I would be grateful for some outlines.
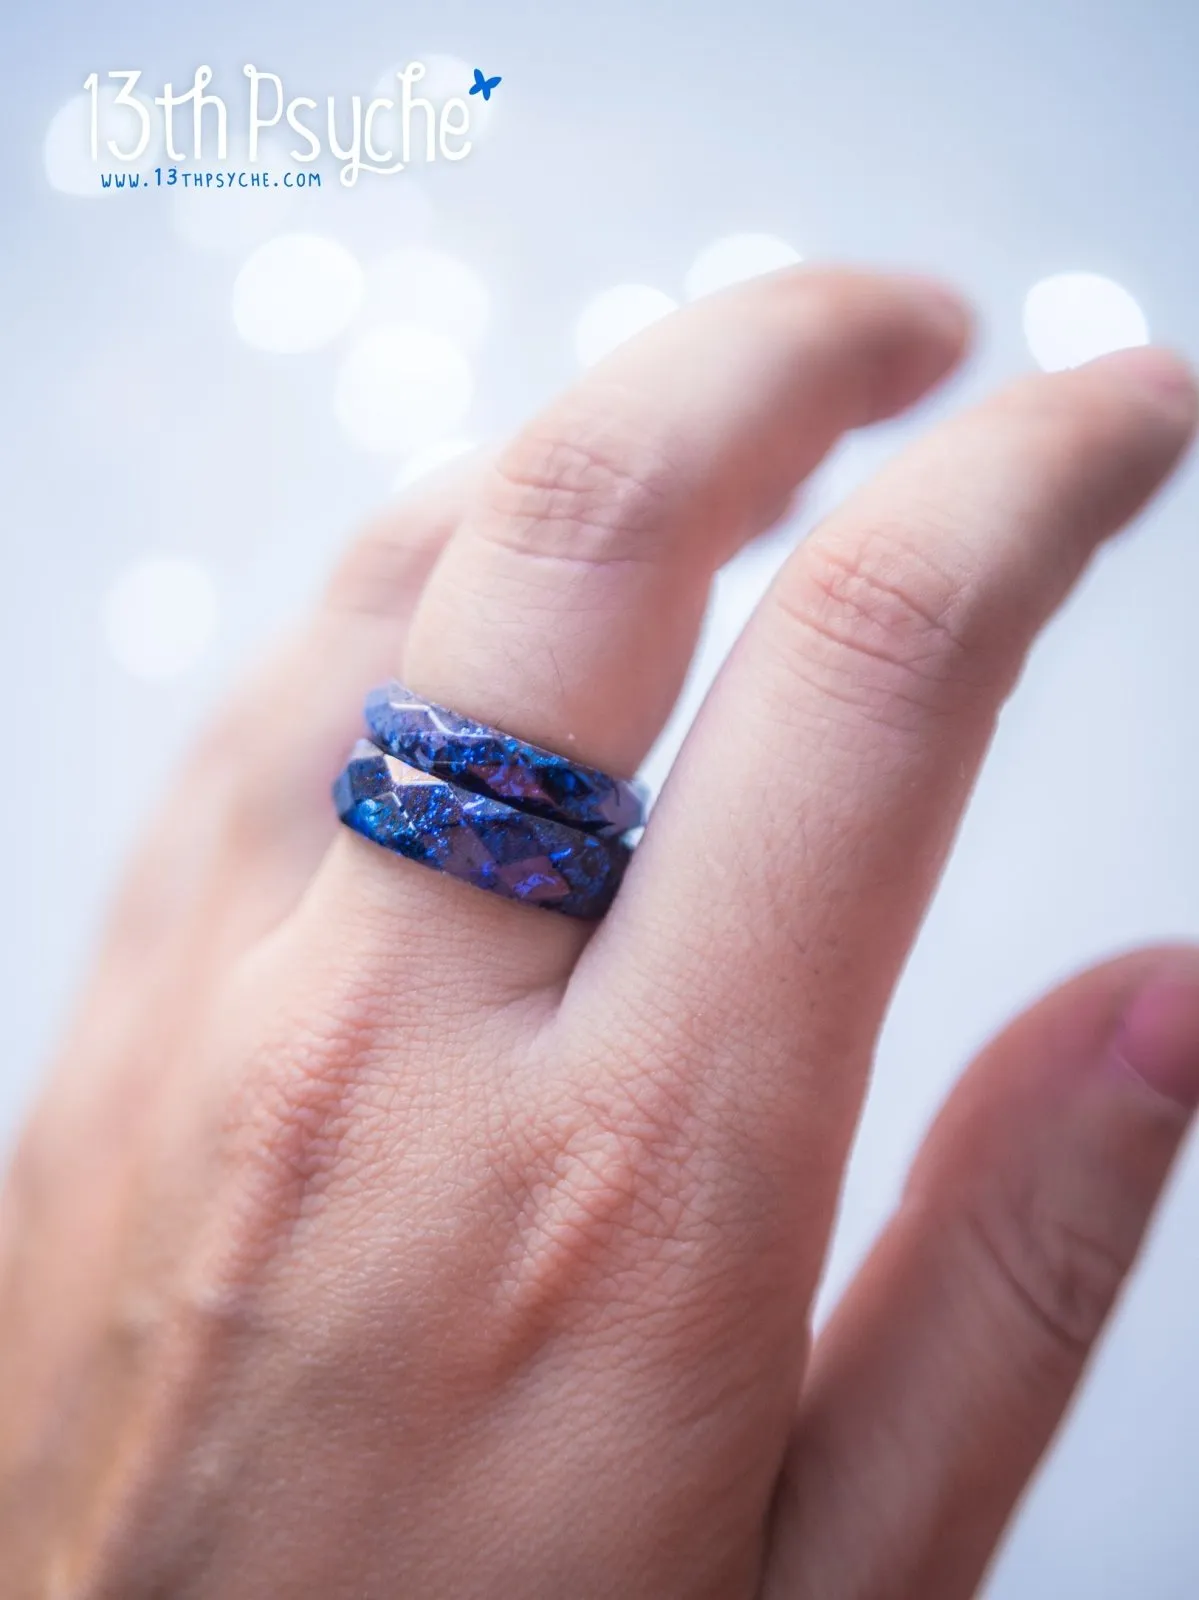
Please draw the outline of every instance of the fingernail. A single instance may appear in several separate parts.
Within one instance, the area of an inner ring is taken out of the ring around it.
[[[1180,957],[1158,969],[1134,994],[1117,1028],[1113,1049],[1122,1065],[1158,1093],[1191,1112],[1199,1103],[1199,955],[1189,960]]]
[[[1151,346],[1144,346],[1115,353],[1101,359],[1119,367],[1121,376],[1172,402],[1181,410],[1194,414],[1197,405],[1196,378],[1190,366],[1182,357],[1167,349]]]
[[[903,279],[912,297],[928,320],[937,324],[949,335],[959,339],[965,336],[972,323],[972,314],[970,308],[960,295],[939,280],[918,274],[907,274]]]

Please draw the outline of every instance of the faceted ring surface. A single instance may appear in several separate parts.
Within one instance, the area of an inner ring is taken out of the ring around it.
[[[367,740],[358,741],[334,786],[333,797],[342,822],[368,839],[397,854],[507,898],[581,918],[600,918],[611,903],[632,852],[619,838],[582,831],[546,817],[530,813],[407,764]]]
[[[645,793],[637,783],[614,777],[470,719],[424,699],[394,681],[370,693],[365,706],[366,727],[375,743],[405,763],[475,793],[506,802],[526,813],[598,835],[617,836],[643,825],[645,818]]]

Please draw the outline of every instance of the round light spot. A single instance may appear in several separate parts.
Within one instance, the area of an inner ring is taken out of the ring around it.
[[[234,284],[233,314],[238,333],[251,347],[275,353],[299,353],[320,348],[341,333],[358,310],[363,294],[363,273],[356,259],[343,246],[316,234],[294,233],[278,237],[256,250],[244,264]]]
[[[773,272],[798,263],[803,257],[790,244],[772,235],[761,233],[743,233],[720,238],[703,249],[696,257],[685,277],[684,286],[687,299],[694,300],[751,278]]]
[[[367,268],[367,310],[382,319],[392,319],[445,336],[468,350],[476,348],[482,340],[490,317],[490,295],[484,282],[470,267],[453,256],[435,249],[413,246],[393,250]]]
[[[626,284],[617,286],[600,294],[586,306],[576,327],[575,338],[576,353],[583,366],[590,366],[645,328],[677,309],[677,303],[660,290],[646,285]]]
[[[1085,272],[1067,272],[1044,278],[1030,289],[1025,300],[1023,318],[1025,336],[1034,359],[1043,370],[1056,371],[1074,367],[1109,352],[1147,344],[1150,336],[1145,314],[1133,296],[1119,284],[1101,275]]]
[[[473,377],[469,361],[459,346],[440,334],[418,327],[397,323],[377,327],[354,344],[343,361],[336,383],[335,412],[346,435],[364,449],[395,454],[415,454],[457,430],[469,410],[473,395]]]
[[[89,91],[75,96],[61,107],[49,123],[43,145],[43,162],[48,181],[59,193],[89,197],[118,190],[105,191],[100,174],[123,177],[122,191],[127,187],[129,177],[146,175],[160,158],[162,147],[160,119],[155,107],[142,96],[135,96],[150,117],[150,138],[142,155],[135,161],[121,160],[110,153],[108,140],[127,152],[135,149],[142,135],[142,121],[134,109],[116,104],[118,89],[107,85],[99,89],[97,121],[97,160],[91,159],[92,97]]]
[[[112,657],[134,677],[157,681],[179,674],[198,662],[215,633],[218,607],[215,586],[205,567],[185,558],[152,557],[129,568],[114,581],[103,600],[101,621],[104,638]]]

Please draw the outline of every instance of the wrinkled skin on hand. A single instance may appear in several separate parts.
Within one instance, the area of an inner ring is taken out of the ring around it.
[[[1025,380],[933,430],[816,530],[783,567],[693,727],[613,910],[597,929],[493,899],[334,830],[327,788],[355,734],[363,691],[395,672],[429,698],[615,773],[633,772],[669,713],[693,650],[714,570],[777,516],[838,435],[912,404],[958,361],[968,318],[952,295],[922,280],[801,270],[700,302],[619,351],[489,462],[390,513],[349,551],[319,610],[219,717],[190,762],[131,872],[89,991],[13,1163],[0,1212],[0,1538],[4,1600],[241,1600],[259,1596],[700,1600],[950,1600],[973,1592],[1099,1336],[1199,1094],[1199,955],[1179,948],[1138,951],[1078,978],[1025,1015],[970,1067],[922,1152],[901,1205],[839,1311],[813,1346],[809,1314],[879,1027],[1001,706],[1033,639],[1100,543],[1140,509],[1187,445],[1196,413],[1189,374],[1163,351],[1126,352],[1071,373]]]

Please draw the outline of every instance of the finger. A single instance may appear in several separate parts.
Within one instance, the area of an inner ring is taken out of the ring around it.
[[[997,714],[1033,638],[1100,541],[1135,512],[1177,459],[1194,425],[1195,395],[1185,368],[1163,352],[1137,350],[1068,374],[1029,380],[922,440],[816,532],[784,568],[721,675],[666,787],[621,896],[577,974],[572,1005],[603,1008],[643,1035],[648,1022],[693,1109],[741,1137],[784,1188],[778,1219],[802,1229],[807,1248],[801,1271],[813,1283],[880,1019],[942,863]]]
[[[945,291],[921,281],[805,271],[780,275],[679,313],[610,358],[501,452],[423,593],[409,633],[403,676],[416,690],[463,713],[622,776],[635,769],[675,700],[693,650],[714,571],[742,541],[760,530],[840,432],[912,402],[956,360],[965,336],[965,314]],[[416,921],[462,917],[479,956],[489,959],[487,935],[511,928],[515,909],[428,874],[347,836],[331,863],[330,901],[392,906],[400,937]],[[523,939],[539,949],[532,966],[555,973],[572,960],[584,932],[555,918],[552,930],[523,917]]]
[[[958,359],[966,333],[966,312],[948,292],[923,280],[808,270],[779,274],[673,315],[615,353],[504,449],[422,596],[406,646],[406,676],[420,692],[487,722],[626,776],[640,761],[674,703],[693,651],[713,573],[744,541],[768,526],[786,498],[843,432],[912,403]]]
[[[1146,951],[1089,973],[1041,1003],[989,1048],[959,1086],[926,1143],[899,1210],[815,1350],[780,1496],[770,1599],[955,1600],[973,1594],[1009,1516],[1064,1412],[1136,1252],[1199,1095],[1199,951]]]

